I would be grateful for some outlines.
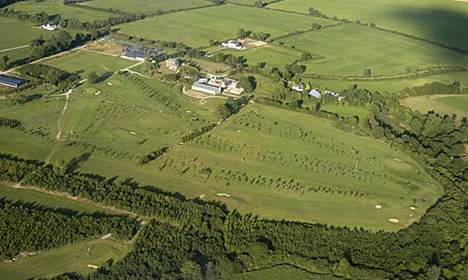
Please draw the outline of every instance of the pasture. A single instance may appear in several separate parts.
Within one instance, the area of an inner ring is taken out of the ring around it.
[[[283,69],[286,64],[289,64],[301,58],[301,52],[294,49],[273,44],[270,44],[263,47],[258,47],[239,51],[231,50],[223,51],[223,53],[228,54],[232,54],[239,57],[246,59],[246,63],[250,65],[255,65],[264,62],[269,67],[277,67]]]
[[[49,278],[67,272],[71,272],[75,271],[83,275],[91,273],[94,269],[86,267],[89,264],[100,266],[110,259],[117,261],[130,252],[133,247],[131,244],[126,244],[109,239],[105,240],[98,239],[89,241],[77,243],[27,257],[11,263],[0,263],[0,270],[2,273],[2,279],[19,280],[34,278]]]
[[[188,9],[205,6],[213,5],[213,3],[209,1],[203,0],[147,0],[132,1],[122,0],[92,0],[94,1],[85,2],[81,4],[92,7],[107,9],[113,9],[128,13],[136,13],[149,14],[154,13],[160,10],[165,12],[170,11],[182,9]]]
[[[403,74],[410,70],[422,69],[440,66],[461,66],[468,65],[468,55],[449,50],[424,42],[398,35],[354,24],[346,24],[339,26],[289,37],[280,40],[289,46],[293,46],[298,49],[326,57],[322,59],[301,63],[307,66],[306,73],[351,76],[357,75],[362,76],[365,69],[370,68],[373,75]]]
[[[464,2],[445,0],[447,1],[433,0],[416,1],[410,0],[381,0],[377,1],[371,0],[342,0],[338,1],[322,0],[286,0],[267,6],[271,8],[304,13],[308,13],[309,8],[312,6],[328,16],[336,16],[340,18],[345,18],[352,21],[359,20],[364,23],[374,23],[379,27],[404,33],[431,40],[445,45],[468,49],[468,28],[459,28],[465,26],[468,19],[468,3]]]
[[[146,166],[142,172],[152,170],[154,179],[167,190],[178,191],[190,197],[221,200],[231,208],[236,208],[243,212],[252,212],[266,218],[284,219],[352,226],[361,226],[373,230],[383,229],[390,230],[400,229],[417,220],[442,192],[441,188],[432,180],[414,160],[384,142],[347,133],[335,128],[331,122],[298,113],[257,105],[248,105],[241,113],[231,118],[220,127],[172,151]],[[396,218],[400,220],[399,224],[388,223],[389,218]],[[375,210],[374,205],[381,205],[383,209]],[[416,207],[416,211],[409,210],[410,205]],[[229,197],[217,195],[226,193]]]
[[[78,201],[63,197],[48,194],[32,190],[14,188],[10,186],[4,186],[0,185],[0,197],[6,198],[8,200],[16,201],[20,201],[23,203],[31,203],[36,206],[43,207],[58,209],[70,210],[75,211],[79,213],[94,213],[98,212],[110,214],[119,214],[117,212],[104,208]]]
[[[116,15],[115,14],[87,9],[83,9],[78,7],[64,5],[62,1],[49,0],[39,1],[34,1],[30,0],[30,1],[17,2],[8,6],[7,8],[25,12],[30,14],[34,14],[38,13],[45,12],[50,16],[54,17],[59,16],[62,18],[67,19],[75,18],[81,21],[86,22],[91,22],[95,20],[101,20],[109,18]]]
[[[169,14],[145,19],[140,21],[119,25],[116,27],[120,28],[119,33],[126,34],[130,34],[139,37],[154,40],[181,42],[194,47],[208,46],[210,40],[220,41],[237,37],[237,31],[241,28],[254,32],[261,32],[268,33],[272,37],[283,35],[299,30],[305,30],[310,29],[313,23],[316,22],[324,26],[334,23],[330,20],[314,18],[306,15],[297,15],[293,16],[287,13],[256,8],[232,5],[221,5],[212,7]],[[162,32],[154,32],[158,30]]]
[[[95,71],[99,75],[110,73],[117,71],[137,63],[137,62],[93,51],[83,50],[79,50],[66,55],[43,62],[45,64],[72,73],[77,73],[81,75],[81,77],[86,78],[90,71]]]
[[[446,114],[450,116],[456,114],[459,119],[466,117],[468,118],[468,95],[446,95],[443,94],[439,95],[426,95],[406,98],[400,101],[401,104],[421,113],[425,114],[429,111],[433,111],[440,114]]]
[[[332,113],[336,113],[337,114],[341,117],[349,118],[352,117],[357,117],[360,119],[364,118],[368,113],[367,109],[362,107],[346,106],[340,103],[338,104],[325,104],[320,107],[320,110]]]

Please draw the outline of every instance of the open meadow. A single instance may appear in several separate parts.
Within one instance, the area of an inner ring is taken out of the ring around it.
[[[425,95],[413,97],[406,98],[400,101],[401,104],[419,112],[424,114],[430,111],[433,111],[440,114],[445,114],[450,116],[454,114],[460,119],[464,117],[468,118],[468,95],[442,95]]]
[[[309,30],[314,22],[318,23],[324,26],[335,23],[330,20],[310,17],[305,15],[297,15],[293,16],[287,13],[256,8],[233,5],[221,5],[212,7],[164,15],[145,19],[145,20],[118,25],[119,33],[129,34],[146,39],[178,42],[182,42],[193,47],[208,46],[210,40],[220,41],[237,37],[237,31],[241,28],[253,32],[263,32],[269,34],[272,38],[296,31],[305,30]]]
[[[362,76],[365,69],[370,69],[372,75],[403,74],[411,70],[442,66],[468,66],[468,55],[460,53],[407,37],[354,24],[345,24],[343,25],[312,32],[308,32],[279,40],[289,46],[293,46],[300,50],[324,56],[326,58],[300,63],[307,66],[306,73],[317,74],[351,76],[357,75]]]
[[[220,127],[176,149],[144,167],[142,171],[153,172],[154,180],[166,189],[190,196],[221,200],[231,208],[236,208],[243,212],[252,212],[266,218],[289,219],[338,225],[359,226],[375,230],[380,229],[397,230],[417,220],[441,193],[440,187],[428,177],[419,165],[408,156],[380,141],[347,133],[333,127],[332,123],[306,115],[258,105],[248,105],[241,113],[231,118]],[[392,217],[400,220],[400,224],[392,224],[387,221]],[[381,205],[382,209],[376,210],[374,205]],[[418,210],[410,210],[410,205]]]
[[[76,18],[77,19],[84,22],[91,22],[95,20],[101,20],[109,18],[116,15],[102,11],[98,11],[87,9],[83,9],[79,7],[64,5],[62,1],[49,0],[39,1],[35,1],[29,0],[15,3],[8,6],[9,9],[13,9],[19,11],[23,11],[30,14],[34,14],[38,13],[45,12],[50,16],[60,16],[61,18],[68,19]]]
[[[45,61],[42,63],[71,73],[78,73],[83,78],[87,78],[87,76],[91,71],[95,71],[99,75],[103,75],[107,73],[112,73],[130,66],[136,64],[137,62],[97,52],[85,50],[78,50],[64,56]]]
[[[17,261],[9,263],[0,263],[1,278],[11,280],[23,280],[23,279],[51,277],[67,272],[71,272],[75,271],[83,275],[91,273],[94,269],[86,266],[91,265],[100,266],[110,259],[117,261],[133,249],[133,244],[126,244],[109,239],[105,240],[98,239],[84,242],[80,242],[35,255],[26,257]]]
[[[82,5],[99,8],[119,10],[120,11],[130,13],[137,13],[148,14],[155,13],[159,10],[164,11],[164,12],[182,9],[187,9],[205,6],[213,5],[213,3],[209,1],[205,0],[140,0],[136,1],[120,0],[91,0],[93,1],[84,2],[80,4]]]
[[[342,0],[338,1],[322,0],[285,0],[268,6],[269,8],[278,9],[303,13],[308,13],[310,7],[314,7],[326,15],[332,17],[345,18],[352,21],[359,20],[364,23],[374,23],[379,27],[397,31],[433,41],[450,46],[468,49],[468,28],[460,28],[466,25],[468,18],[468,2],[445,0],[424,0],[420,1],[406,0],[381,0],[377,1],[371,0]]]
[[[247,64],[251,65],[255,65],[264,62],[269,67],[277,67],[283,69],[286,64],[289,64],[301,58],[301,53],[303,52],[290,48],[281,46],[274,44],[269,44],[262,47],[257,47],[249,49],[239,51],[233,50],[227,50],[222,52],[226,54],[231,54],[236,56],[245,59]]]

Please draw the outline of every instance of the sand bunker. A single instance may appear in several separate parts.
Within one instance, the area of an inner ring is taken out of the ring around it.
[[[375,205],[374,208],[378,210],[382,209],[382,206],[380,205]]]
[[[390,219],[389,220],[390,223],[395,223],[393,224],[399,223],[399,220],[397,219],[392,218]]]
[[[230,197],[230,195],[228,194],[222,193],[218,193],[217,196],[220,197]]]

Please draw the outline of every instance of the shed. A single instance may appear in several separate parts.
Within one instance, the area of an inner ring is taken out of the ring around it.
[[[29,81],[24,80],[14,77],[2,74],[1,76],[0,74],[0,84],[3,85],[16,88],[17,87],[27,83]]]
[[[221,92],[221,88],[219,87],[213,86],[196,82],[191,86],[192,90],[198,91],[214,95],[222,93]]]

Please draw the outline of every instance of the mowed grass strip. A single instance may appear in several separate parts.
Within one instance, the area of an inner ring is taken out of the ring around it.
[[[68,198],[62,197],[40,192],[34,190],[14,188],[10,186],[4,186],[0,185],[0,196],[8,200],[17,201],[24,203],[30,203],[37,207],[42,207],[58,209],[59,208],[66,210],[70,210],[75,211],[79,213],[90,213],[103,212],[109,214],[118,214],[118,212],[103,208],[97,206],[74,200]]]
[[[427,96],[422,96],[412,97],[406,98],[400,101],[401,104],[410,108],[414,110],[424,114],[430,111],[433,111],[440,114],[446,114],[450,116],[454,114],[458,116],[459,118],[468,117],[468,95],[429,95]]]
[[[274,37],[287,34],[292,32],[310,29],[315,21],[323,26],[335,23],[329,20],[315,18],[304,15],[292,15],[288,13],[255,8],[232,5],[223,5],[213,7],[175,13],[159,16],[118,26],[120,33],[133,35],[139,37],[155,40],[182,42],[193,47],[208,46],[210,40],[223,40],[237,37],[236,33],[241,28],[254,32],[262,32],[267,33]]]
[[[110,259],[117,261],[131,251],[133,245],[115,241],[110,239],[104,240],[99,239],[90,241],[78,243],[55,249],[35,255],[10,263],[0,263],[1,278],[11,280],[20,280],[34,278],[50,278],[66,272],[77,272],[83,275],[91,273],[94,269],[88,268],[88,264],[100,266]]]
[[[409,69],[422,69],[440,66],[463,66],[468,65],[468,55],[466,55],[421,41],[399,35],[361,26],[356,24],[346,24],[335,27],[312,32],[308,32],[279,40],[289,46],[293,46],[298,49],[325,56],[324,59],[301,63],[307,66],[307,73],[315,74],[351,76],[356,75],[363,75],[365,68],[371,69],[372,75],[403,74]]]
[[[417,220],[442,192],[440,188],[415,161],[400,151],[389,147],[388,143],[365,137],[361,137],[339,130],[330,122],[303,114],[257,105],[248,105],[241,113],[231,118],[220,127],[172,151],[139,171],[148,173],[150,169],[162,188],[180,192],[190,197],[197,197],[203,194],[209,199],[220,199],[230,207],[245,212],[252,212],[263,217],[363,227],[374,230],[382,229],[391,230],[400,229]],[[400,219],[400,224],[389,224],[390,217]],[[374,205],[382,205],[382,210],[375,210]],[[417,211],[410,211],[409,206],[417,207]],[[231,197],[219,196],[220,192]]]
[[[213,2],[204,0],[140,0],[136,1],[120,0],[92,0],[94,1],[84,2],[79,5],[84,5],[92,7],[108,9],[115,9],[123,12],[132,13],[137,13],[150,14],[158,11],[159,10],[166,11],[170,11],[174,10],[194,8],[204,6],[214,5]]]
[[[239,57],[246,59],[246,63],[250,65],[255,65],[258,63],[266,63],[270,67],[277,67],[282,69],[286,64],[289,64],[301,58],[302,52],[291,48],[279,46],[274,44],[270,44],[263,47],[257,47],[249,49],[243,51],[239,51],[231,50],[223,51],[223,53],[228,54],[232,54]]]
[[[75,18],[81,21],[87,22],[91,22],[95,20],[101,20],[109,18],[116,15],[115,14],[99,11],[64,5],[62,1],[49,0],[39,1],[30,1],[18,2],[11,5],[7,6],[8,9],[13,9],[18,11],[22,11],[30,14],[34,14],[38,13],[45,12],[50,16],[57,16],[59,15],[63,18],[68,19]]]
[[[382,27],[390,30],[395,30],[422,38],[426,38],[439,43],[460,48],[468,49],[468,28],[460,28],[466,25],[468,10],[468,4],[464,2],[453,1],[429,0],[420,1],[406,0],[381,0],[377,1],[371,0],[342,0],[338,1],[322,0],[285,0],[268,6],[277,9],[307,13],[310,7],[314,7],[329,16],[336,16],[340,18],[345,18],[352,21],[359,20],[364,23],[375,23],[378,27]]]

